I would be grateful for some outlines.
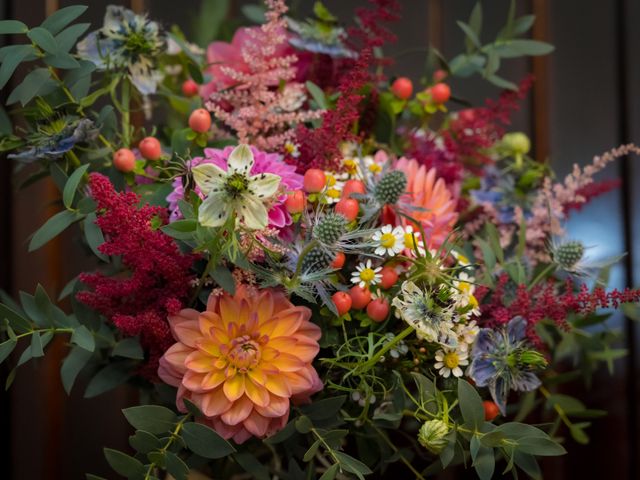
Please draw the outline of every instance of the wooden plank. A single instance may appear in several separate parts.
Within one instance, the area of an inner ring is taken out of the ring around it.
[[[535,81],[532,93],[533,100],[532,109],[533,154],[538,161],[543,162],[548,159],[550,150],[549,109],[550,80],[549,75],[549,56],[532,57],[532,71],[535,77]],[[549,21],[549,0],[532,0],[532,12],[536,17],[532,32],[532,39],[550,42]]]

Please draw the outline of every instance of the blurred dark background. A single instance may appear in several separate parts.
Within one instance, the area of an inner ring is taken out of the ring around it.
[[[632,140],[640,141],[640,33],[640,3],[636,0],[518,0],[518,11],[538,15],[532,36],[555,44],[556,50],[550,57],[512,61],[504,66],[501,75],[515,81],[532,71],[537,79],[531,94],[514,119],[514,129],[526,132],[532,137],[537,160],[550,160],[561,176],[567,173],[574,163],[585,164],[596,154]],[[123,388],[90,400],[82,400],[79,387],[69,399],[62,389],[58,371],[66,346],[60,341],[51,346],[45,360],[20,367],[14,386],[7,392],[0,391],[0,427],[10,444],[0,450],[1,478],[17,480],[56,479],[81,479],[86,471],[114,478],[102,456],[101,446],[126,449],[129,430],[119,410],[136,402],[135,391]],[[610,415],[593,423],[590,445],[569,444],[567,456],[544,463],[545,479],[599,478],[640,479],[637,461],[640,457],[638,411],[638,335],[634,324],[618,315],[612,323],[624,331],[623,342],[631,354],[617,363],[613,377],[604,372],[596,378],[593,390],[582,394],[589,407],[607,409]],[[27,237],[55,211],[56,190],[45,181],[18,192],[11,182],[11,164],[3,157],[0,161],[0,287],[15,295],[20,290],[33,291],[39,281],[51,292],[57,292],[83,267],[70,236],[63,236],[34,254],[27,254]],[[613,270],[611,286],[640,285],[640,243],[634,240],[640,233],[640,159],[625,159],[609,167],[605,176],[622,178],[622,188],[600,198],[570,220],[569,231],[575,237],[598,247],[590,252],[593,257],[606,257],[629,251],[623,263]],[[476,0],[401,0],[403,18],[394,28],[400,40],[386,51],[397,60],[389,73],[410,76],[416,81],[424,74],[425,53],[415,48],[436,45],[448,58],[463,50],[463,35],[454,22],[458,19],[466,20]],[[91,0],[89,11],[80,18],[98,29],[107,3],[119,3],[138,11],[149,10],[152,17],[167,26],[178,24],[187,34],[195,23],[200,0],[132,0],[108,2]],[[76,3],[66,0],[0,0],[0,19],[16,18],[34,27],[56,9]],[[452,82],[453,92],[477,105],[499,91],[479,78]],[[505,0],[484,1],[485,38],[490,38],[504,23],[509,2]],[[352,9],[365,1],[326,0],[327,6],[342,19],[350,19]],[[242,1],[232,0],[230,17],[239,16]],[[309,0],[294,2],[300,11],[310,11],[313,2]],[[11,90],[10,85],[0,92],[4,100]],[[1,371],[2,385],[8,370]]]

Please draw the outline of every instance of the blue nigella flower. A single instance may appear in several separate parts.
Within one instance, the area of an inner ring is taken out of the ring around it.
[[[46,137],[41,137],[29,148],[21,152],[13,154],[9,154],[8,158],[15,159],[25,163],[30,163],[37,160],[53,160],[60,157],[65,153],[71,150],[77,143],[89,141],[95,138],[98,134],[98,130],[90,119],[81,119],[76,124],[70,125],[63,129],[60,133]]]
[[[128,69],[130,80],[142,95],[154,94],[162,78],[162,74],[156,67],[156,57],[161,54],[164,43],[164,38],[157,23],[149,20],[146,16],[138,15],[128,9],[118,6],[108,5],[102,28],[87,35],[77,46],[79,56],[95,64],[97,68],[103,70],[114,69]]]
[[[498,330],[486,328],[481,329],[474,344],[471,355],[472,359],[468,374],[474,381],[478,387],[488,387],[491,395],[503,415],[505,414],[507,397],[510,390],[521,391],[531,391],[542,385],[540,380],[533,371],[537,369],[546,367],[547,363],[543,355],[532,349],[526,338],[526,320],[518,315],[510,320],[506,326]]]

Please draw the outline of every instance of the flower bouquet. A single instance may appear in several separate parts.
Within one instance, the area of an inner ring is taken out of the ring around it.
[[[177,26],[168,31],[149,18],[121,7],[108,6],[103,25],[87,34],[89,24],[75,22],[87,7],[64,7],[33,29],[14,19],[0,22],[0,34],[11,34],[22,41],[0,50],[0,86],[5,87],[19,65],[27,65],[25,78],[8,95],[7,104],[18,123],[13,129],[5,113],[0,149],[16,162],[16,175],[31,183],[49,177],[60,191],[59,211],[31,236],[29,250],[38,249],[68,228],[81,238],[80,252],[94,258],[95,270],[79,273],[53,299],[40,285],[33,294],[20,292],[19,303],[3,294],[0,359],[15,366],[6,382],[9,387],[20,364],[44,355],[53,336],[65,335],[70,349],[59,370],[65,390],[70,393],[79,375],[88,378],[85,397],[96,396],[127,381],[139,387],[143,402],[122,412],[134,429],[128,453],[105,448],[106,459],[116,473],[130,479],[186,478],[201,474],[213,478],[380,478],[396,474],[421,479],[445,469],[471,468],[484,480],[501,470],[541,478],[537,457],[564,455],[563,436],[587,443],[587,420],[604,414],[561,392],[561,383],[585,377],[625,353],[613,347],[616,331],[590,328],[607,320],[600,310],[639,302],[640,290],[607,291],[602,270],[619,259],[589,259],[583,240],[567,238],[562,225],[572,211],[616,185],[595,181],[594,175],[617,157],[640,152],[635,145],[620,146],[557,182],[548,165],[532,160],[527,135],[507,131],[510,116],[531,85],[531,77],[516,84],[498,75],[501,61],[524,55],[547,55],[552,46],[522,37],[531,27],[534,16],[515,17],[513,8],[496,40],[481,42],[482,9],[478,3],[462,26],[468,50],[448,61],[434,49],[419,89],[408,77],[386,78],[384,44],[394,40],[393,27],[399,12],[395,0],[371,0],[369,8],[356,8],[355,21],[342,23],[318,1],[310,18],[292,18],[283,0],[269,0],[245,10],[262,25],[237,28],[230,42],[216,40],[205,49],[189,42]],[[505,90],[498,98],[474,108],[452,94],[448,78],[477,75]]]

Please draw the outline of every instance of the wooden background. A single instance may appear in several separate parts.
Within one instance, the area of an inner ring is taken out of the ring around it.
[[[532,36],[555,43],[557,50],[552,56],[540,59],[511,61],[505,69],[505,76],[517,80],[532,70],[538,78],[532,94],[515,118],[514,127],[530,134],[534,140],[536,159],[550,158],[561,175],[567,173],[573,163],[586,164],[595,155],[621,143],[640,139],[640,37],[640,2],[632,0],[518,0],[519,11],[535,13],[539,18]],[[68,399],[61,387],[57,370],[66,346],[60,342],[53,344],[44,361],[20,367],[15,384],[9,392],[0,392],[0,428],[10,443],[0,450],[3,478],[19,480],[32,479],[81,479],[86,471],[114,478],[102,457],[101,446],[125,448],[129,430],[118,410],[135,403],[135,391],[124,388],[91,400],[83,400],[76,390]],[[615,375],[600,374],[593,390],[584,396],[591,407],[608,409],[609,416],[596,422],[590,433],[593,439],[588,446],[570,445],[568,456],[544,463],[545,479],[595,478],[638,479],[639,449],[637,327],[619,315],[613,323],[625,331],[624,341],[631,355],[617,363]],[[72,238],[65,235],[34,254],[27,254],[25,239],[56,210],[56,192],[46,181],[17,192],[11,182],[11,164],[4,158],[0,159],[0,287],[15,294],[20,290],[33,291],[38,281],[56,293],[83,265],[76,257]],[[622,178],[624,187],[599,199],[572,219],[568,228],[573,236],[599,246],[591,255],[603,257],[629,251],[624,263],[614,270],[612,286],[640,285],[640,244],[634,240],[640,233],[640,159],[626,159],[610,167],[605,176]],[[394,71],[418,79],[423,71],[424,55],[406,50],[431,43],[450,56],[462,50],[462,35],[454,21],[467,18],[475,0],[401,0],[404,18],[396,27],[400,42],[388,51],[396,60]],[[195,0],[133,0],[109,2],[92,0],[83,21],[91,21],[94,27],[99,26],[107,3],[123,4],[139,11],[149,9],[152,16],[168,26],[176,22],[187,32],[199,2]],[[35,26],[56,9],[75,3],[64,0],[0,0],[0,19],[15,18]],[[453,83],[454,91],[478,104],[498,91],[484,82],[476,80]],[[486,35],[491,35],[503,24],[508,6],[508,0],[484,1]],[[364,1],[330,0],[325,3],[342,18],[349,18],[350,9]],[[302,9],[310,9],[311,0],[298,0]],[[232,8],[237,13],[242,2],[236,0]],[[4,99],[10,90],[7,86],[0,94]]]

